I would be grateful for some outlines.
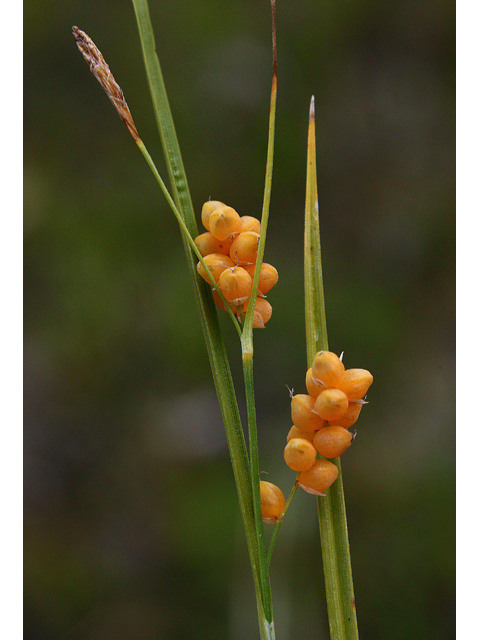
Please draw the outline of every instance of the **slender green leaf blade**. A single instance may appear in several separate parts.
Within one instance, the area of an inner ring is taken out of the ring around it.
[[[305,289],[305,308],[308,368],[311,366],[315,354],[320,350],[328,350],[328,345],[321,256],[318,197],[317,182],[314,99],[312,95],[310,109],[307,160],[306,203],[305,216],[304,249]]]
[[[358,640],[358,635],[351,566],[340,458],[331,461],[337,466],[339,473],[337,480],[327,491],[326,496],[317,498],[323,564],[331,640]],[[305,302],[307,357],[307,366],[310,367],[316,352],[320,350],[328,350],[328,343],[321,257],[318,196],[316,169],[315,118],[314,107],[314,98],[312,97],[310,108],[307,161],[304,262],[305,276]]]
[[[151,22],[147,0],[133,0],[140,36],[144,61],[158,127],[163,147],[175,202],[184,217],[190,232],[193,236],[198,235],[193,206],[189,191],[184,167],[161,69],[156,50],[154,34]]]
[[[244,323],[244,328],[241,339],[242,349],[242,357],[247,405],[247,413],[250,455],[251,477],[255,523],[259,548],[260,578],[262,588],[263,606],[266,618],[271,625],[270,629],[273,634],[273,609],[268,562],[265,547],[260,495],[260,472],[253,375],[253,316],[260,275],[260,270],[265,248],[269,214],[273,169],[277,88],[276,16],[276,9],[275,0],[271,0],[272,30],[272,55],[273,59],[269,119],[269,125],[265,182],[261,221],[261,226],[252,291]]]
[[[198,276],[196,269],[196,259],[188,244],[187,238],[182,232],[182,237],[198,306],[209,358],[223,419],[233,469],[252,567],[257,595],[261,594],[258,544],[255,528],[252,491],[248,456],[229,364],[219,325],[218,318],[210,289],[205,281]],[[146,0],[133,0],[147,75],[158,127],[160,133],[175,203],[183,217],[191,235],[195,237],[198,231],[186,176],[159,61],[156,52],[155,41]]]

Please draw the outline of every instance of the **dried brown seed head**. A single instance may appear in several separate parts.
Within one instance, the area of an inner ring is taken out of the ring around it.
[[[129,109],[124,97],[122,90],[116,81],[100,51],[88,35],[77,27],[73,25],[72,30],[78,48],[89,65],[91,71],[99,82],[135,140],[140,140],[140,138]]]

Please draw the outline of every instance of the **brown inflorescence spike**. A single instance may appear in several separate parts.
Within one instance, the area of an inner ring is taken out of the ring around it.
[[[116,81],[100,51],[88,35],[77,27],[73,25],[72,30],[78,48],[89,65],[91,71],[99,82],[117,111],[119,115],[124,122],[135,141],[140,140],[140,137],[136,128],[130,111],[123,94],[122,90]]]

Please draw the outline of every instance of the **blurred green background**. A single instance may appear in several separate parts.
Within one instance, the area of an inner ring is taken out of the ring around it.
[[[128,0],[79,1],[29,0],[24,4],[25,298],[25,638],[29,640],[114,640],[249,639],[258,637],[254,594],[228,453],[178,228],[144,160],[75,46],[70,27],[76,24],[95,40],[123,89],[142,139],[166,176],[143,65],[132,5]],[[279,0],[277,10],[279,76],[276,149],[270,222],[265,259],[278,267],[280,281],[268,296],[275,312],[265,331],[255,332],[255,365],[261,468],[287,495],[296,475],[283,464],[283,449],[290,424],[288,386],[303,393],[306,367],[302,263],[308,109],[312,93],[316,99],[318,176],[329,348],[344,355],[346,367],[367,367],[376,378],[357,426],[356,443],[342,458],[360,636],[369,640],[454,639],[454,393],[455,3],[426,0],[404,2]],[[196,212],[208,198],[223,200],[243,214],[260,215],[263,194],[271,69],[269,1],[157,0],[150,2],[158,49]],[[278,640],[328,639],[315,499],[298,491],[280,535],[271,567]],[[243,412],[240,352],[237,337],[225,313],[221,321]]]

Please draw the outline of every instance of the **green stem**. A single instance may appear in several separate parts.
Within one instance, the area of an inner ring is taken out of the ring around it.
[[[262,602],[266,617],[269,622],[273,622],[272,597],[266,554],[264,536],[264,532],[261,508],[260,491],[260,475],[258,441],[256,419],[254,388],[253,369],[253,353],[242,353],[242,359],[245,384],[248,428],[251,476],[254,511],[254,519],[257,535],[259,551],[259,557],[260,579],[262,590]]]
[[[253,341],[252,337],[253,319],[253,315],[260,274],[261,265],[263,258],[265,248],[271,195],[273,167],[275,129],[276,104],[277,94],[277,62],[276,39],[276,9],[275,0],[271,0],[272,22],[272,51],[273,55],[272,76],[272,81],[270,103],[266,169],[264,192],[261,221],[261,227],[255,272],[254,273],[252,293],[250,299],[245,320],[245,324],[244,335],[242,341],[242,353],[251,352],[253,355]]]
[[[221,410],[236,484],[252,570],[256,596],[261,640],[274,640],[273,623],[270,616],[265,613],[264,600],[269,601],[264,596],[265,575],[264,546],[259,544],[258,526],[255,519],[254,495],[252,488],[252,477],[229,365],[220,331],[216,309],[207,283],[197,276],[195,260],[185,231],[180,224],[186,254],[193,283],[214,380]],[[146,0],[133,0],[140,36],[147,75],[173,192],[173,199],[191,237],[197,235],[197,227],[189,190],[159,62],[156,54],[154,36]]]
[[[160,134],[170,180],[172,187],[174,200],[185,219],[190,232],[194,236],[198,235],[193,207],[181,154],[161,69],[156,52],[155,38],[150,18],[147,0],[132,0],[139,30],[142,49],[157,125]]]
[[[331,460],[337,467],[339,471],[338,478],[328,491],[325,498],[318,498],[318,512],[326,590],[331,640],[358,640],[358,632],[349,546],[342,476],[341,472],[340,459]]]
[[[269,573],[265,547],[260,495],[260,474],[255,402],[253,368],[253,314],[258,288],[260,273],[265,247],[270,205],[273,165],[277,87],[276,21],[275,0],[271,0],[272,20],[272,51],[273,55],[272,78],[269,118],[269,129],[267,151],[266,173],[261,221],[261,228],[252,291],[244,323],[244,328],[241,339],[242,349],[242,361],[244,376],[246,396],[251,474],[255,526],[259,543],[259,564],[263,606],[267,620],[271,623],[273,632],[273,617],[272,598]]]
[[[339,473],[337,480],[326,492],[326,496],[317,498],[321,542],[331,640],[358,640],[358,634],[346,516],[340,458],[331,461],[337,466]],[[320,350],[328,350],[321,258],[316,167],[314,101],[312,96],[310,114],[308,144],[305,228],[305,303],[307,350],[307,367],[311,366],[315,355]]]

